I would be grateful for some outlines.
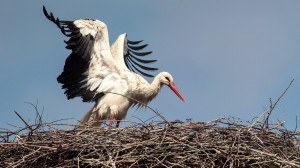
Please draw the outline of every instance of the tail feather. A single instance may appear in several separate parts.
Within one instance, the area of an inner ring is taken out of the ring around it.
[[[77,128],[82,129],[86,127],[87,126],[99,126],[101,125],[103,121],[99,120],[98,113],[97,111],[96,113],[96,105],[88,111],[80,120],[77,124],[76,127]]]

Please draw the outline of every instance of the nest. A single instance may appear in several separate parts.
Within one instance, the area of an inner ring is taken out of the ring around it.
[[[205,167],[262,167],[266,168],[287,167],[300,167],[300,132],[284,130],[284,122],[279,121],[275,124],[269,124],[269,118],[272,112],[281,98],[292,84],[293,79],[289,86],[277,100],[274,104],[270,101],[270,109],[266,110],[255,122],[248,122],[232,118],[221,118],[209,122],[175,121],[171,122],[166,120],[162,115],[147,106],[165,121],[161,122],[141,123],[136,123],[129,127],[108,129],[107,127],[98,128],[88,127],[84,129],[75,128],[66,130],[58,129],[58,127],[65,124],[47,124],[42,122],[42,118],[38,111],[37,106],[34,106],[37,113],[36,124],[30,125],[16,112],[20,119],[25,123],[26,127],[22,128],[18,127],[19,131],[11,131],[4,129],[0,133],[0,167]]]
[[[60,130],[53,128],[54,124],[49,124],[39,125],[37,129],[33,129],[36,125],[26,127],[29,133],[23,134],[16,132],[1,132],[2,144],[0,150],[0,167],[271,167],[300,167],[299,132],[291,132],[277,127],[265,129],[261,123],[258,123],[250,125],[246,123],[232,119],[226,119],[222,118],[207,123],[199,122],[192,122],[184,123],[180,121],[155,123],[138,123],[133,126],[115,129],[101,128],[95,128]],[[9,141],[8,138],[14,136],[14,140]]]

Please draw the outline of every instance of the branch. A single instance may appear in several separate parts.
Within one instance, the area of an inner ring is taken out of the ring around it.
[[[19,112],[14,111],[17,115],[25,124],[31,131],[34,131],[28,124],[18,113]]]
[[[276,106],[279,101],[290,87],[292,84],[294,80],[293,78],[289,85],[277,100],[273,106],[272,107],[272,103],[270,109],[264,123],[264,126],[263,127],[267,128],[265,129],[267,132],[268,128],[268,121],[272,111],[274,110]]]
[[[249,132],[251,128],[256,125],[257,122],[259,122],[260,118],[266,114],[267,112],[268,114],[268,115],[265,121],[265,123],[266,125],[269,118],[269,115],[270,117],[272,111],[274,110],[276,106],[279,101],[283,96],[292,84],[294,80],[294,78],[290,83],[289,85],[277,100],[273,106],[272,103],[271,98],[270,100],[271,104],[270,109],[269,109],[265,111],[261,115],[257,120],[257,121],[252,124],[249,128],[248,130]],[[266,129],[268,129],[267,127]]]

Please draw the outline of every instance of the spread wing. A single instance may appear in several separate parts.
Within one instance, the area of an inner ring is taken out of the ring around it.
[[[69,40],[64,42],[67,44],[66,48],[71,50],[72,52],[66,60],[63,72],[58,76],[57,81],[63,84],[62,87],[64,89],[68,99],[76,97],[82,97],[83,101],[96,101],[103,96],[105,92],[114,91],[116,86],[121,86],[126,87],[117,90],[123,90],[127,88],[126,84],[119,74],[119,70],[115,61],[111,54],[110,50],[108,33],[106,25],[102,22],[97,20],[91,20],[61,21],[57,18],[55,19],[52,13],[48,14],[44,6],[43,11],[47,18],[58,26],[63,34],[70,38]]]
[[[148,66],[148,65],[153,63],[157,61],[158,60],[151,60],[145,59],[145,56],[149,56],[152,52],[150,51],[146,52],[141,50],[143,50],[149,45],[147,44],[142,45],[140,44],[144,41],[131,41],[127,39],[127,35],[125,34],[121,34],[111,47],[111,52],[118,65],[118,67],[120,67],[123,69],[128,69],[134,72],[139,73],[145,76],[149,77],[153,77],[154,76],[144,71],[154,71],[158,70],[157,68],[153,68]]]
[[[125,40],[124,57],[125,63],[128,68],[132,71],[136,72],[136,71],[140,73],[145,76],[149,77],[153,77],[153,75],[151,75],[139,69],[141,69],[149,71],[155,71],[159,69],[146,66],[144,65],[146,64],[150,64],[155,62],[158,60],[148,60],[140,58],[137,57],[142,57],[150,55],[152,52],[143,52],[139,51],[142,50],[148,46],[148,44],[140,45],[139,44],[143,41],[131,41],[127,39]]]

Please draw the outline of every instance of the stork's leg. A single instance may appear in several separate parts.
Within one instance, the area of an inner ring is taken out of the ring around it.
[[[116,128],[118,128],[120,123],[120,121],[117,121]]]
[[[111,128],[113,123],[114,117],[116,116],[112,115],[110,121],[109,128]]]

